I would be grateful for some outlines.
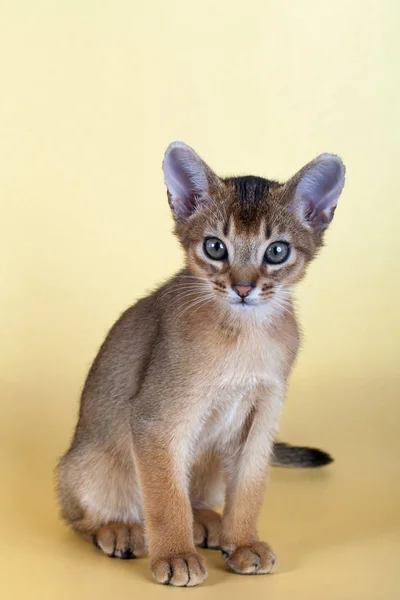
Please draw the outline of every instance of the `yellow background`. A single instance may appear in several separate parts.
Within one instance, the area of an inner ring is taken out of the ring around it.
[[[399,272],[398,268],[400,203],[399,1],[395,0],[314,0],[204,1],[4,0],[0,1],[0,235],[1,403],[0,435],[1,597],[5,599],[156,598],[188,595],[200,598],[255,598],[314,600],[393,600],[400,595],[399,492]],[[286,441],[323,446],[337,458],[332,467],[317,472],[274,470],[260,525],[262,535],[275,547],[281,560],[278,575],[252,578],[225,573],[218,553],[207,554],[210,573],[206,586],[190,591],[166,589],[151,582],[147,561],[111,561],[72,534],[58,520],[51,475],[56,459],[66,448],[75,422],[79,392],[91,361],[108,328],[127,306],[180,267],[182,256],[170,231],[172,226],[161,171],[162,154],[174,138],[189,142],[221,175],[251,173],[284,180],[321,151],[340,153],[347,166],[347,182],[326,245],[297,295],[305,341],[292,381],[280,437]]]

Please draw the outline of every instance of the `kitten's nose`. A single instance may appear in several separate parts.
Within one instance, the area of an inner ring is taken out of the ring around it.
[[[250,283],[244,283],[240,282],[242,283],[233,284],[232,287],[241,298],[245,298],[250,292],[253,289],[254,285]]]

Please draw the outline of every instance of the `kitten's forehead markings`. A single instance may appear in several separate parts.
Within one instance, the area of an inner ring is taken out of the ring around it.
[[[271,236],[271,228],[269,227],[265,218],[264,218],[260,221],[258,237],[265,243],[265,239],[269,239]]]
[[[223,233],[226,238],[228,238],[230,235],[231,228],[232,222],[232,218],[230,214],[229,216],[224,223],[223,228]]]
[[[271,220],[265,220],[262,224],[262,229],[260,232],[260,237],[262,237],[264,244],[266,241],[268,245],[275,240],[280,238],[278,229],[275,223],[271,222]]]
[[[236,226],[235,221],[232,217],[232,215],[230,215],[228,224],[229,226],[228,235],[231,240],[233,240],[238,236],[238,232],[236,230]]]
[[[239,262],[243,265],[256,264],[260,263],[258,254],[260,249],[264,245],[266,240],[265,237],[267,225],[265,219],[262,219],[259,225],[258,231],[251,233],[247,231],[239,231],[234,239],[233,235],[235,232],[235,226],[233,221],[231,236],[232,243],[235,248],[235,256],[236,262]]]

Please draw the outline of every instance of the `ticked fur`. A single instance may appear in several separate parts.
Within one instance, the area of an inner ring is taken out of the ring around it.
[[[127,310],[112,328],[92,365],[82,395],[79,419],[72,444],[58,466],[59,494],[63,516],[82,537],[92,540],[109,555],[128,558],[150,553],[152,573],[158,582],[192,587],[206,578],[205,564],[195,550],[195,544],[221,549],[228,568],[238,573],[271,573],[277,566],[272,548],[258,540],[256,526],[268,465],[273,459],[273,446],[289,375],[299,347],[299,335],[291,298],[293,285],[303,277],[307,265],[322,244],[323,231],[332,217],[344,180],[343,162],[333,155],[322,155],[284,185],[255,177],[221,179],[186,145],[177,141],[168,148],[164,162],[164,174],[179,239],[186,253],[186,268],[159,289]],[[290,447],[277,444],[275,461],[289,464]],[[273,243],[277,253],[287,252],[285,261],[273,263],[267,257]],[[222,518],[211,509],[224,504]],[[207,251],[206,241],[211,240],[211,254]]]

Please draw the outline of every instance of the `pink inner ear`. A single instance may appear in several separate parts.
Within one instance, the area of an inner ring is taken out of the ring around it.
[[[296,212],[301,214],[306,221],[317,231],[321,231],[329,224],[333,217],[338,200],[344,184],[345,174],[345,169],[343,163],[339,157],[333,155],[325,154],[312,163],[301,178],[296,189],[294,201],[296,205],[291,210],[298,208]]]
[[[171,208],[178,218],[185,218],[191,215],[194,211],[196,207],[196,195],[186,196],[185,201],[181,200],[182,196],[176,196],[172,197],[169,193],[169,203]]]
[[[188,172],[183,168],[182,161],[179,156],[179,150],[172,150],[166,158],[164,165],[164,171],[165,177],[168,182],[168,188],[173,195],[180,198],[183,198],[191,195],[192,187]]]
[[[170,198],[170,205],[176,217],[180,219],[188,217],[195,211],[198,200],[208,191],[208,183],[204,164],[192,149],[181,142],[174,142],[167,150],[163,163],[164,179],[168,189]]]

